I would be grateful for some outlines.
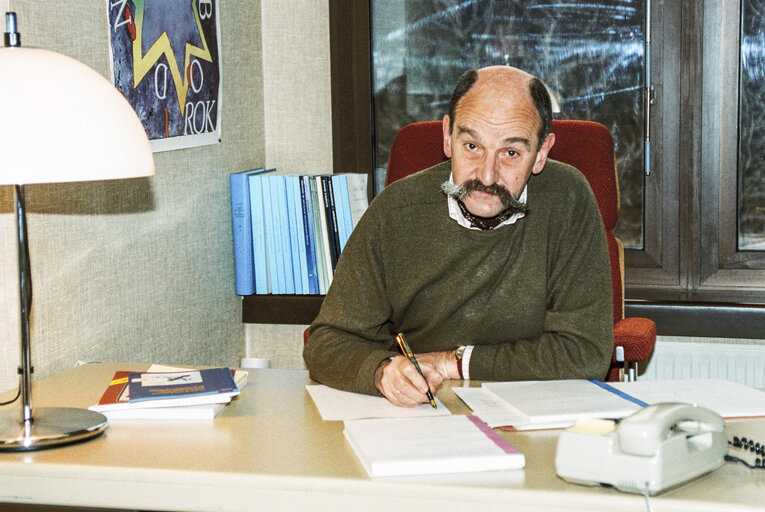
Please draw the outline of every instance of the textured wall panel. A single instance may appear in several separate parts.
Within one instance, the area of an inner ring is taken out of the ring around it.
[[[154,178],[102,183],[40,185],[27,187],[30,243],[34,289],[32,328],[33,361],[38,378],[69,367],[79,360],[95,361],[116,360],[186,364],[236,364],[245,353],[240,301],[234,292],[228,173],[261,165],[265,162],[259,2],[221,2],[221,48],[223,59],[222,144],[155,154],[157,172]],[[81,60],[106,76],[110,76],[105,2],[101,0],[62,3],[39,0],[10,2],[19,14],[23,45],[50,48]],[[15,367],[18,363],[18,303],[11,187],[0,187],[0,339],[0,390],[16,385]]]

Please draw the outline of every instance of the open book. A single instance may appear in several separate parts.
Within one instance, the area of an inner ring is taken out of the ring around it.
[[[765,416],[765,393],[750,387],[730,381],[713,379],[679,379],[675,380],[642,380],[634,382],[608,382],[577,380],[503,382],[487,382],[480,388],[454,388],[455,392],[476,414],[493,427],[512,426],[519,430],[550,428],[560,428],[572,425],[580,418],[607,418],[616,419],[626,417],[646,405],[665,402],[678,402],[695,404],[709,409],[726,418]]]
[[[458,473],[522,468],[525,464],[524,456],[475,416],[452,415],[448,416],[369,419],[346,421],[343,433],[370,477],[447,473]]]

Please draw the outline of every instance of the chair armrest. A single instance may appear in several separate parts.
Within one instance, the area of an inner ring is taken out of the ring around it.
[[[624,359],[628,362],[644,362],[648,360],[652,353],[655,345],[656,337],[656,326],[654,322],[647,318],[625,318],[614,324],[614,346],[621,346],[624,350]]]

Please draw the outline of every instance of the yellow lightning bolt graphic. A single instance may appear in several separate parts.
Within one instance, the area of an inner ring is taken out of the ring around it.
[[[185,101],[188,89],[187,76],[185,71],[188,67],[192,55],[209,62],[213,61],[204,35],[198,13],[196,0],[192,0],[192,8],[203,47],[202,49],[186,42],[186,48],[183,74],[179,69],[166,31],[154,42],[145,55],[142,55],[142,34],[145,0],[134,0],[135,12],[136,37],[133,43],[134,88],[138,86],[143,78],[158,61],[162,54],[166,56],[177,94],[181,115],[185,110]]]

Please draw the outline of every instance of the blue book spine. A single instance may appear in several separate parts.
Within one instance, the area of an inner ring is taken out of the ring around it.
[[[295,196],[293,183],[295,182],[297,177],[292,175],[284,176],[287,205],[287,217],[289,228],[289,246],[290,262],[292,266],[294,293],[299,294],[308,293],[303,291],[303,284],[301,274],[301,266],[300,262],[303,249],[299,241],[298,230],[298,200]]]
[[[348,184],[346,175],[333,176],[333,180],[336,203],[336,207],[339,211],[338,216],[342,221],[340,225],[342,226],[339,239],[341,253],[344,248],[350,236],[353,229],[353,224],[351,216],[351,210]]]
[[[267,248],[265,218],[263,199],[263,177],[257,174],[249,175],[249,183],[251,214],[252,248],[254,261],[255,294],[269,294],[269,282],[267,256]]]
[[[318,271],[315,241],[315,232],[314,228],[311,197],[309,180],[310,176],[300,176],[300,189],[304,227],[305,230],[307,274],[310,294],[319,294],[319,276]]]
[[[275,176],[276,188],[276,194],[273,198],[273,202],[276,203],[277,216],[275,218],[275,226],[281,249],[282,274],[281,280],[284,284],[284,290],[280,293],[289,294],[295,294],[295,289],[290,242],[290,234],[289,217],[286,187],[286,176]]]
[[[249,185],[247,171],[229,174],[231,201],[233,237],[235,280],[235,294],[240,295],[252,295],[255,291],[254,259],[253,255]]]
[[[263,205],[265,221],[267,250],[267,261],[270,286],[270,293],[279,294],[283,286],[283,273],[280,269],[280,265],[281,259],[280,254],[281,248],[277,241],[277,231],[275,228],[275,223],[276,207],[273,203],[274,194],[271,189],[276,189],[274,180],[275,176],[264,177],[262,184],[262,189]],[[281,285],[280,278],[282,279]]]
[[[306,294],[310,293],[308,270],[307,239],[303,203],[303,198],[301,194],[301,176],[292,176],[291,182],[292,184],[292,194],[295,199],[297,234],[297,242],[298,246],[295,249],[299,257],[301,289],[301,293]]]
[[[317,262],[317,266],[319,274],[320,294],[326,294],[329,284],[331,278],[327,272],[328,247],[325,243],[326,233],[326,229],[323,223],[323,206],[321,194],[320,177],[312,176],[308,180],[310,185],[314,231]]]

